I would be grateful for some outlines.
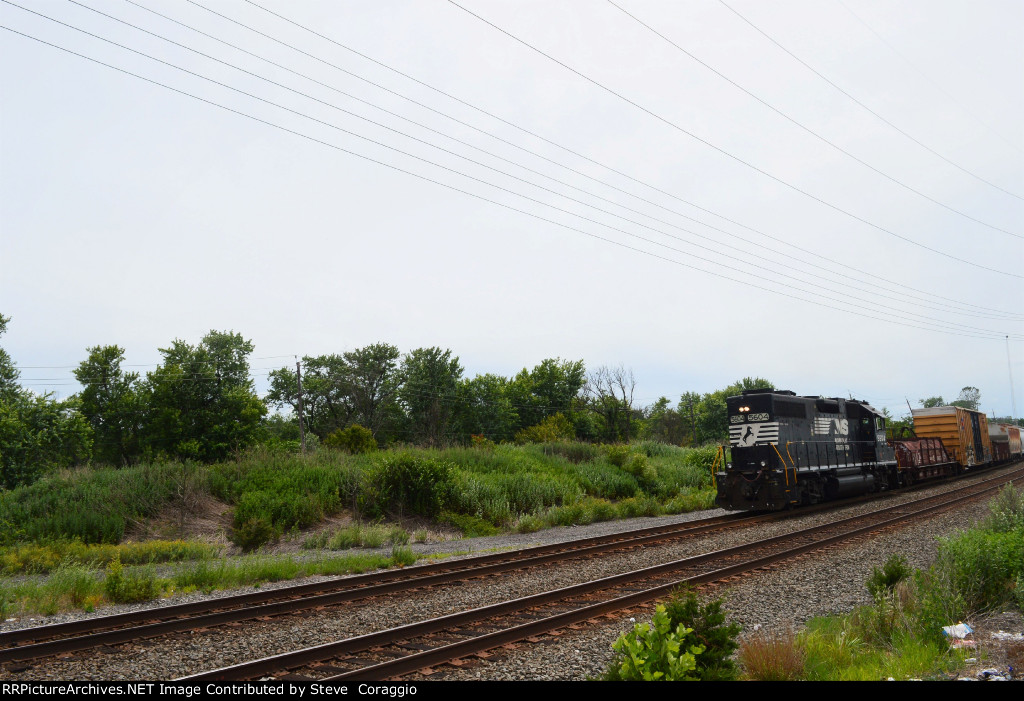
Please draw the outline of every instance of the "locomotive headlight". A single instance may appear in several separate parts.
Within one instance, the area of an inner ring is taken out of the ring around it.
[[[766,461],[762,460],[760,463],[761,467],[765,467],[766,465]]]

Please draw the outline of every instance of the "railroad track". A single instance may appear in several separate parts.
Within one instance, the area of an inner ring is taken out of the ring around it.
[[[179,632],[338,606],[373,597],[535,567],[575,558],[594,557],[614,551],[627,549],[785,518],[788,514],[762,514],[753,516],[734,514],[713,518],[627,531],[614,534],[381,572],[198,602],[150,609],[48,626],[21,629],[0,633],[0,663],[22,662],[104,646],[126,643]]]
[[[594,558],[610,552],[631,549],[684,538],[837,508],[866,500],[861,498],[824,504],[791,512],[754,515],[736,514],[682,523],[664,525],[560,543],[441,562],[198,602],[161,607],[61,624],[21,629],[0,633],[0,662],[11,671],[23,671],[30,668],[35,660],[164,636],[179,632],[238,624],[243,621],[266,620],[272,617],[313,612],[321,616],[326,609],[393,593],[427,588],[580,558]]]
[[[1024,477],[1024,466],[959,490],[955,494],[946,493],[750,543],[500,603],[186,677],[182,681],[242,680],[268,678],[308,681],[346,681],[391,679],[412,672],[432,673],[434,667],[476,655],[486,657],[489,650],[521,641],[538,642],[540,636],[607,617],[616,618],[623,611],[664,597],[681,584],[702,584],[727,580],[879,531],[994,493],[1008,481]]]

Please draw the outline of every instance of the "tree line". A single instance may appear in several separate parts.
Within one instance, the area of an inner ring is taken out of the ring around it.
[[[768,380],[750,377],[713,393],[686,392],[675,405],[665,396],[647,407],[636,404],[634,372],[621,366],[587,369],[583,361],[549,358],[510,377],[489,373],[468,377],[458,357],[450,349],[420,348],[404,353],[391,344],[379,343],[343,353],[301,358],[303,421],[310,443],[327,442],[340,431],[361,426],[379,447],[400,444],[432,446],[494,442],[580,441],[614,443],[646,438],[685,446],[727,439],[725,397],[748,389],[773,386]],[[83,390],[63,401],[19,386],[20,373],[7,352],[0,348],[0,489],[30,483],[47,471],[85,463],[120,465],[164,459],[216,462],[254,445],[298,447],[299,375],[293,366],[270,371],[268,394],[259,397],[249,370],[253,343],[236,332],[211,330],[195,345],[179,339],[159,350],[163,361],[145,375],[125,368],[125,349],[115,345],[92,347],[73,373]],[[10,320],[0,315],[0,336]]]

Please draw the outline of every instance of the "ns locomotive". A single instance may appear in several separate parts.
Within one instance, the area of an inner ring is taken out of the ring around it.
[[[727,400],[731,457],[715,475],[718,506],[732,510],[774,511],[818,502],[895,489],[923,479],[945,476],[992,463],[992,449],[985,415],[952,406],[913,411],[918,437],[887,441],[885,417],[865,402],[850,399],[798,396],[790,391],[748,390]]]

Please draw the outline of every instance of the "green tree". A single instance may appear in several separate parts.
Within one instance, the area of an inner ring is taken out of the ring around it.
[[[396,346],[378,342],[344,354],[347,385],[355,421],[369,429],[377,437],[396,421],[400,412],[397,401],[403,378],[399,368],[400,353]]]
[[[439,445],[449,440],[459,400],[459,383],[463,370],[457,357],[452,357],[451,351],[433,347],[413,350],[403,358],[402,371],[405,381],[399,393],[401,399],[406,408],[411,436],[432,446]]]
[[[125,465],[137,461],[141,452],[140,442],[145,406],[142,400],[138,373],[122,371],[121,364],[124,359],[124,350],[116,346],[96,346],[88,350],[89,356],[74,372],[76,378],[84,387],[78,395],[80,411],[92,428],[94,439],[93,458],[100,462],[117,465]]]
[[[397,348],[380,342],[339,355],[306,356],[302,359],[303,411],[308,429],[319,437],[324,438],[336,430],[355,422],[370,429],[378,439],[402,419],[398,400],[398,391],[403,381],[398,362],[400,354]],[[297,415],[298,407],[298,385],[296,372],[288,367],[270,372],[269,376],[271,387],[266,399],[272,405],[278,407],[289,406]]]
[[[512,439],[520,423],[519,408],[513,404],[512,382],[505,378],[494,374],[483,374],[473,378],[460,380],[458,391],[459,397],[457,416],[457,431],[460,436],[481,435],[493,441],[507,441]]]
[[[952,406],[956,406],[975,411],[979,411],[980,401],[980,390],[975,387],[968,386],[961,389],[958,399],[950,403]]]
[[[546,417],[559,413],[568,415],[573,411],[587,378],[583,361],[564,361],[558,358],[544,360],[529,371],[525,368],[510,382],[510,395],[519,415],[521,428],[538,424]]]
[[[728,437],[728,417],[726,399],[731,396],[741,395],[744,390],[759,389],[772,389],[775,385],[766,379],[746,377],[720,390],[703,395],[694,408],[694,420],[696,424],[696,443],[702,443],[712,441],[725,441]],[[679,407],[680,413],[684,411],[682,402]],[[688,414],[690,410],[687,406],[685,410]]]
[[[639,412],[634,412],[633,403],[636,381],[632,370],[621,365],[615,368],[604,366],[598,368],[588,375],[584,389],[587,396],[589,409],[602,419],[601,439],[608,442],[629,442],[638,432],[641,426]]]
[[[670,407],[670,400],[666,397],[661,397],[644,411],[644,433],[646,437],[657,441],[676,445],[680,445],[690,440],[690,427],[688,415],[683,415],[678,411]]]
[[[918,399],[923,408],[932,408],[946,405],[944,399],[940,396],[936,396],[923,399]]]
[[[248,358],[253,349],[253,344],[234,332],[210,331],[196,347],[177,339],[169,348],[160,349],[165,361],[148,375],[146,384],[150,408],[147,437],[153,452],[166,453],[179,458],[210,461],[223,459],[234,451],[257,441],[262,418],[268,413],[266,406],[255,393],[249,373]]]
[[[302,402],[306,429],[323,439],[333,431],[352,423],[353,409],[347,386],[345,362],[343,356],[333,355],[307,356],[302,357]],[[270,389],[266,398],[267,402],[276,407],[289,406],[298,416],[298,382],[295,370],[285,367],[269,373]]]
[[[19,372],[9,354],[0,347],[0,488],[9,489],[32,482],[48,470],[73,465],[87,460],[92,450],[92,431],[80,412],[75,398],[61,402],[52,399],[51,394],[40,395],[23,388],[18,384]],[[0,336],[4,333],[10,318],[0,315]]]

